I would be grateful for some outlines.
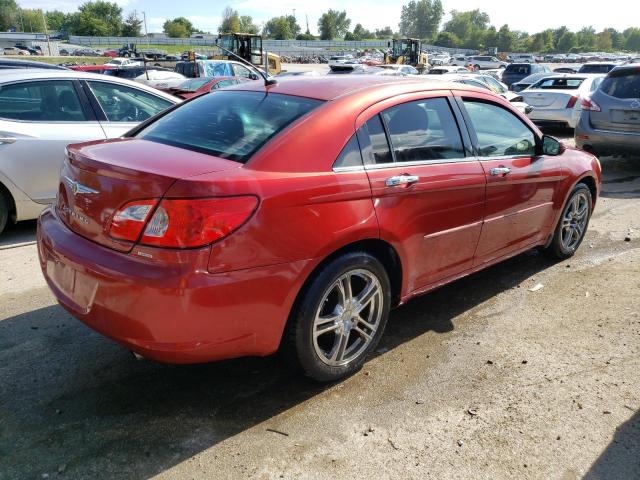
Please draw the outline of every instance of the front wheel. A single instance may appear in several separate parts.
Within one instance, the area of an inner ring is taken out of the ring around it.
[[[319,381],[334,381],[349,375],[361,368],[369,354],[375,349],[383,333],[389,313],[391,300],[390,282],[384,266],[375,257],[363,252],[354,252],[336,258],[317,273],[302,293],[292,314],[288,328],[285,347],[294,358],[307,376]]]
[[[569,258],[574,255],[583,240],[586,233],[592,210],[592,197],[589,188],[584,184],[580,183],[574,187],[564,208],[558,224],[557,224],[551,244],[547,247],[546,252],[553,257],[561,260]]]
[[[8,222],[9,216],[9,212],[8,201],[5,197],[2,191],[0,189],[0,234],[3,232]]]

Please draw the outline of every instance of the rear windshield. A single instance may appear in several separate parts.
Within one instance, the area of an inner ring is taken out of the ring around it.
[[[604,65],[584,65],[579,68],[578,73],[586,73],[605,74],[612,70],[614,66],[610,65],[602,64]]]
[[[531,66],[529,65],[517,65],[511,64],[506,67],[505,72],[506,73],[511,73],[515,74],[528,75],[530,74]]]
[[[212,80],[211,78],[205,77],[199,77],[201,78],[190,79],[180,84],[177,88],[181,90],[186,91],[194,92],[207,83]]]
[[[532,89],[538,88],[545,89],[565,89],[569,90],[574,89],[578,89],[585,79],[583,78],[547,78],[541,80],[530,87]]]
[[[138,133],[135,137],[207,154],[244,163],[270,139],[290,124],[323,103],[319,100],[280,94],[267,94],[260,92],[230,91],[218,91],[189,102],[160,118]]]
[[[603,93],[616,98],[625,99],[640,99],[640,69],[633,71],[625,71],[625,74],[616,73],[616,75],[605,78],[602,82],[600,89]]]

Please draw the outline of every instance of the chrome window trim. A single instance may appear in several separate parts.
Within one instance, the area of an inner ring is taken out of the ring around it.
[[[540,156],[534,153],[532,154],[510,155],[494,156],[482,157],[478,156],[477,159],[481,162],[485,161],[506,160],[515,159],[532,158],[536,158]]]
[[[425,160],[406,162],[391,162],[379,164],[369,164],[364,167],[365,170],[374,170],[386,168],[397,168],[418,166],[440,164],[456,163],[478,161],[478,159],[474,157],[459,157],[455,158],[449,159]]]
[[[365,170],[364,166],[360,165],[355,166],[337,167],[332,168],[333,172],[336,173],[352,172],[363,171]]]

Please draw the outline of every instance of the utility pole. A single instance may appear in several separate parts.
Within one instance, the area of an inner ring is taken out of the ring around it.
[[[42,9],[40,9],[40,12],[42,16],[47,44],[49,56],[52,56],[52,52],[51,48],[50,39],[48,32],[47,24],[46,22],[46,18]]]
[[[145,36],[147,40],[147,44],[149,47],[149,38],[147,28],[146,16],[146,12],[144,11],[142,12],[144,21]]]
[[[296,8],[293,8],[293,12],[294,22],[296,19]]]
[[[309,34],[310,34],[308,19],[308,14],[305,14],[306,22],[306,33]]]

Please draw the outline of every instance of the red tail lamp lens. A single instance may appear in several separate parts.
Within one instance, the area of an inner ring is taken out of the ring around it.
[[[575,105],[578,99],[578,97],[576,96],[572,96],[568,102],[566,106],[566,108],[573,108]]]
[[[109,233],[112,238],[134,242],[138,239],[145,225],[150,213],[158,201],[150,198],[149,200],[144,200],[129,202],[119,209],[113,216]]]
[[[180,248],[190,248],[206,245],[227,236],[247,221],[257,207],[258,201],[256,197],[250,196],[237,197],[194,199],[163,199],[149,222],[140,241],[144,245]]]

